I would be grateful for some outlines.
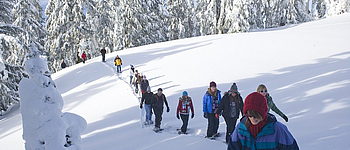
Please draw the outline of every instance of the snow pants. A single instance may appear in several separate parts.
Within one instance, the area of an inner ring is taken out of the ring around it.
[[[155,127],[156,127],[160,128],[161,122],[162,120],[163,108],[153,107],[153,109],[155,116]]]
[[[215,117],[215,113],[208,113],[208,124],[207,133],[207,137],[211,137],[215,134],[217,133],[219,125],[219,119]]]
[[[183,123],[181,128],[181,132],[185,133],[186,131],[187,133],[187,128],[189,119],[189,115],[187,114],[188,115],[182,114],[180,114],[181,119]]]
[[[130,79],[130,84],[132,84],[132,82],[133,76],[131,74]]]
[[[146,113],[146,122],[150,123],[149,122],[151,121],[151,116],[152,118],[151,113],[151,105],[149,104],[145,104],[144,106]]]
[[[102,54],[102,62],[105,62],[105,54]]]
[[[230,139],[230,137],[235,129],[237,120],[239,118],[233,117],[224,117],[226,124],[226,143],[228,143]]]

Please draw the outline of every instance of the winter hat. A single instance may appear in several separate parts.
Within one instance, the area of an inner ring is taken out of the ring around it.
[[[211,82],[210,83],[210,87],[217,87],[216,83],[213,81]]]
[[[130,66],[130,67],[134,67],[131,63]]]
[[[163,91],[163,89],[161,88],[159,88],[158,91]]]
[[[183,95],[182,93],[183,96],[188,96],[188,92],[187,91],[183,91]]]
[[[151,91],[151,89],[149,85],[147,88],[147,91]]]
[[[230,92],[233,93],[240,93],[238,92],[238,88],[236,84],[237,83],[233,83],[233,84],[230,89],[229,92],[230,94]]]
[[[146,80],[146,75],[143,75],[143,79]]]
[[[264,120],[267,116],[267,113],[268,109],[267,102],[266,98],[261,94],[257,92],[254,92],[250,94],[246,97],[244,104],[243,113],[246,114],[248,110],[253,110],[259,113],[263,118]]]

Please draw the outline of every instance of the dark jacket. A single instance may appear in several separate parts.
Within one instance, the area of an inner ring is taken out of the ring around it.
[[[142,79],[141,82],[141,90],[144,92],[146,92],[147,88],[149,85],[149,83],[147,79],[145,80]]]
[[[238,125],[232,135],[228,145],[228,150],[299,150],[299,148],[296,141],[292,135],[288,130],[286,126],[276,120],[275,116],[268,113],[268,119],[265,126],[263,128],[259,133],[256,138],[253,138],[248,129],[245,125],[247,118],[244,117]]]
[[[102,50],[100,51],[102,55],[105,55],[106,54],[106,50],[103,48],[104,49],[100,49]]]
[[[65,63],[63,61],[61,64],[61,68],[63,69],[67,67]]]
[[[149,93],[147,92],[143,94],[141,100],[141,104],[146,103],[144,104],[150,105],[152,102],[152,100],[154,96],[155,95],[151,92]]]
[[[232,117],[239,118],[239,112],[241,112],[242,116],[244,116],[243,111],[243,101],[241,96],[239,95],[241,94],[237,94],[235,95],[237,96],[233,97],[226,92],[223,97],[220,103],[219,107],[216,113],[219,114],[221,114],[221,111],[224,117]],[[234,100],[232,104],[230,99]],[[232,112],[233,111],[235,112]]]
[[[152,99],[152,107],[154,108],[158,108],[163,109],[164,107],[164,102],[167,108],[168,106],[169,108],[168,103],[164,94],[163,94],[159,96],[156,94],[154,94],[154,97]]]

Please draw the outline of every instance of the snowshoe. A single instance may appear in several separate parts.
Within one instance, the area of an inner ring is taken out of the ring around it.
[[[220,137],[222,135],[220,133],[216,133],[212,136],[216,137]]]

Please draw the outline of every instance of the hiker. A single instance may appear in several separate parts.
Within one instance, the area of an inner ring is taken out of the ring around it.
[[[114,60],[115,66],[117,66],[117,73],[122,73],[121,69],[122,61],[120,57],[118,56],[120,55],[117,55]]]
[[[190,96],[189,98],[187,91],[184,91],[182,95],[183,96],[179,98],[179,102],[178,103],[176,115],[177,119],[180,119],[181,116],[182,123],[183,123],[179,132],[177,133],[182,134],[187,134],[187,129],[189,118],[189,114],[191,110],[191,118],[194,118],[194,111],[193,104],[191,98]]]
[[[138,80],[140,77],[140,73],[139,75],[138,70],[135,70],[135,72],[133,76],[132,82],[134,85],[135,89],[135,93],[137,94],[139,90],[139,85],[138,87],[139,83],[139,80]]]
[[[244,105],[243,112],[246,115],[241,120],[237,127],[233,133],[230,140],[228,144],[228,150],[240,150],[255,149],[294,150],[299,150],[299,148],[296,141],[285,125],[276,120],[275,116],[269,113],[268,112],[267,100],[263,95],[257,92],[255,92],[248,95],[244,101]]]
[[[141,91],[143,95],[145,93],[147,88],[149,85],[149,83],[145,75],[142,76],[141,85]]]
[[[287,122],[288,122],[288,118],[283,112],[279,110],[273,101],[271,96],[269,94],[265,85],[264,84],[260,84],[257,89],[257,92],[263,95],[267,99],[268,111],[269,113],[271,108],[271,110],[275,111],[274,112],[280,116]]]
[[[221,91],[217,89],[217,86],[215,82],[213,81],[212,80],[209,87],[204,95],[203,100],[203,105],[204,119],[205,117],[208,121],[207,133],[206,138],[214,139],[219,136],[218,130],[219,124],[219,119],[215,117],[215,115],[219,107],[219,106],[221,99]]]
[[[87,57],[87,56],[85,52],[85,50],[81,56],[81,57],[82,58],[84,65]]]
[[[154,95],[153,96],[153,92],[151,92],[151,90],[150,86],[148,86],[146,92],[142,96],[140,105],[140,109],[144,108],[143,107],[143,103],[145,103],[144,107],[146,112],[146,120],[144,124],[146,125],[153,124],[152,118],[151,107],[152,99]]]
[[[62,60],[61,67],[63,69],[67,67],[67,66],[65,62],[63,61]]]
[[[153,130],[156,132],[158,132],[162,130],[160,127],[161,124],[163,111],[164,107],[164,102],[167,108],[167,113],[171,112],[170,111],[170,107],[169,109],[168,103],[164,94],[163,93],[163,89],[161,88],[159,88],[154,96],[152,100],[152,104],[151,106],[155,115],[155,128]]]
[[[102,62],[106,62],[105,59],[106,50],[107,49],[103,48],[100,50],[102,57]]]
[[[135,69],[133,65],[131,63],[130,66],[130,84],[132,84],[133,74],[134,76],[135,70]]]
[[[243,111],[243,101],[238,90],[236,83],[233,83],[233,84],[228,92],[225,92],[225,93],[220,103],[218,110],[215,115],[217,119],[222,112],[222,116],[224,117],[226,125],[226,143],[228,143],[230,139],[230,137],[235,129],[236,123],[239,116],[240,111],[243,117],[244,116]]]

